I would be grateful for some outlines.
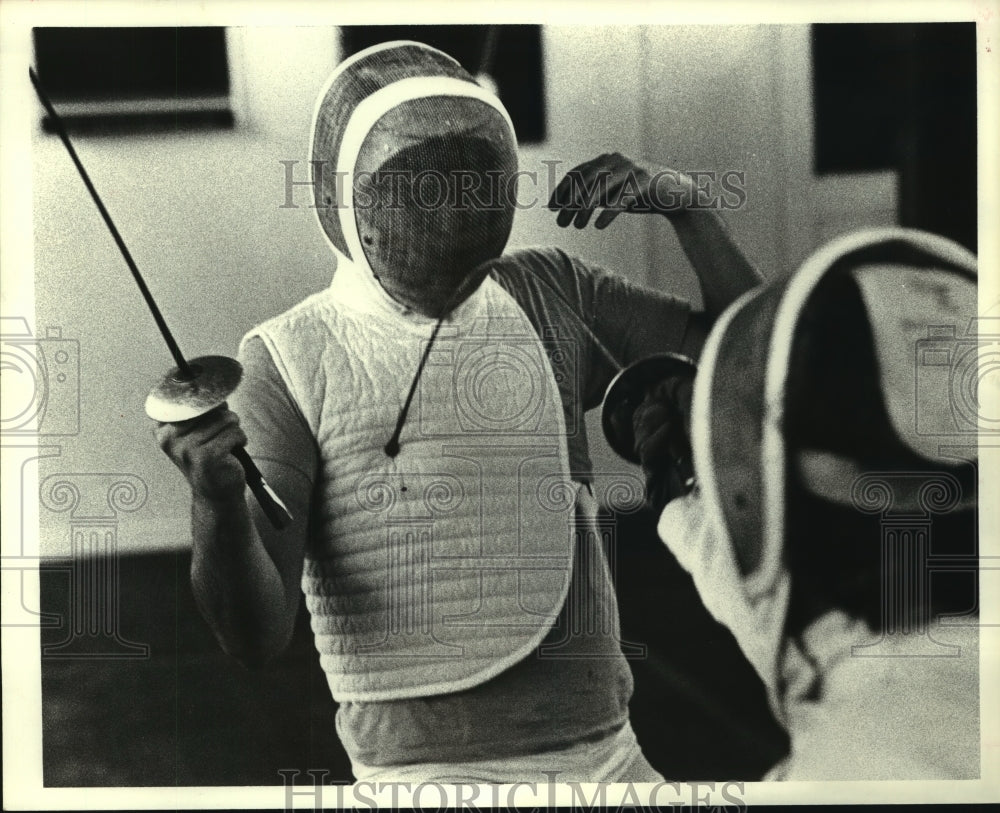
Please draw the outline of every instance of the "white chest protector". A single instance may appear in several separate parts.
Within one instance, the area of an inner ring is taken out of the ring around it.
[[[549,359],[526,315],[510,295],[489,279],[444,322],[429,354],[400,437],[401,452],[393,459],[385,451],[435,321],[404,312],[361,268],[342,260],[331,287],[252,331],[264,340],[282,377],[318,441],[321,467],[302,584],[321,660],[335,700],[384,700],[457,691],[486,681],[524,657],[546,636],[562,605],[570,582],[576,485],[570,480],[563,411]]]

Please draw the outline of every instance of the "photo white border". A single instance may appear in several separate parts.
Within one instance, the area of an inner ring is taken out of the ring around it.
[[[160,0],[143,4],[113,0],[1,0],[0,7],[0,189],[0,257],[2,311],[4,315],[34,314],[31,181],[30,130],[34,100],[24,69],[30,62],[30,27],[37,25],[217,25],[262,26],[363,24],[377,21],[422,22],[591,24],[666,23],[770,23],[932,21],[977,21],[980,112],[979,229],[980,313],[1000,314],[998,259],[1000,255],[997,146],[1000,142],[998,51],[1000,47],[1000,3],[959,0],[888,2],[682,2],[467,2],[412,3],[400,2],[196,2],[192,0]],[[284,808],[286,801],[284,787],[130,788],[43,788],[42,781],[40,657],[38,627],[4,628],[3,633],[3,709],[4,809],[147,809]],[[745,783],[744,799],[748,804],[913,802],[918,803],[992,801],[1000,800],[1000,722],[996,688],[1000,683],[1000,628],[982,628],[981,713],[983,778],[973,782],[911,782]],[[1000,511],[995,503],[981,505],[983,555],[1000,556]],[[999,451],[983,449],[981,494],[1000,493],[996,487]],[[17,489],[3,487],[3,509],[21,512],[24,506],[11,503]],[[4,592],[3,615],[10,618],[20,597]],[[314,799],[308,793],[294,797],[294,807],[312,808]],[[553,801],[543,785],[533,803],[545,805]],[[563,789],[554,801],[566,805],[575,800]],[[533,804],[525,788],[515,796],[520,804]],[[480,800],[493,798],[485,788]]]

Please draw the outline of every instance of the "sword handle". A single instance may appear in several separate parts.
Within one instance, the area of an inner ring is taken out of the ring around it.
[[[244,447],[240,446],[233,449],[232,453],[241,464],[244,470],[248,485],[261,508],[273,526],[279,531],[289,526],[292,520],[292,515],[288,509],[266,481]]]

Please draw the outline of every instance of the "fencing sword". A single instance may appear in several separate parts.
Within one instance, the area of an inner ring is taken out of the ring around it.
[[[165,423],[173,423],[196,418],[224,405],[227,397],[238,387],[242,376],[242,367],[236,359],[220,356],[204,356],[189,360],[185,359],[139,270],[76,152],[61,119],[44,91],[34,70],[29,66],[29,78],[39,98],[126,263],[161,334],[165,341],[176,364],[151,391],[145,403],[145,411],[150,418]],[[247,483],[264,513],[275,528],[280,530],[288,526],[292,520],[289,510],[266,481],[243,446],[237,446],[231,452],[243,467]]]

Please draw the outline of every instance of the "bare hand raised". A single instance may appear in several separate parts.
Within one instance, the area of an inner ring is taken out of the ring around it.
[[[572,222],[576,228],[584,228],[597,208],[603,209],[594,224],[597,229],[606,228],[621,212],[649,213],[675,215],[684,212],[692,201],[695,184],[690,176],[669,168],[647,168],[617,152],[599,156],[570,170],[557,186],[548,203],[548,209],[558,212],[557,223],[560,227],[566,227]]]

